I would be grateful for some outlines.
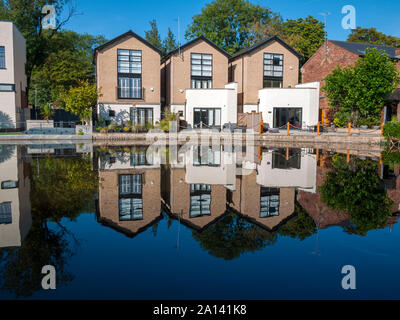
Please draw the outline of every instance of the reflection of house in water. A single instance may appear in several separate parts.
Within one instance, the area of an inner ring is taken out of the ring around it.
[[[149,153],[146,157],[147,147],[134,147],[101,155],[99,161],[99,177],[100,183],[99,192],[98,219],[102,224],[110,227],[130,237],[133,237],[142,232],[154,224],[161,220],[161,200],[160,196],[161,188],[161,169],[158,160],[158,154]]]
[[[240,213],[252,221],[270,230],[276,229],[292,217],[295,211],[295,201],[296,189],[304,188],[314,193],[316,186],[316,157],[311,150],[309,151],[301,149],[275,149],[271,150],[263,150],[261,163],[256,165],[249,163],[244,163],[244,169],[250,169],[247,174],[236,177],[236,189],[228,191],[228,202],[231,208]]]
[[[0,248],[11,247],[16,247],[20,246],[30,230],[32,224],[30,198],[29,164],[22,160],[22,147],[3,145],[0,148],[0,239]]]
[[[235,184],[236,164],[231,158],[233,154],[222,151],[222,146],[193,146],[184,151],[185,169],[175,166],[171,166],[165,170],[163,178],[163,199],[169,211],[173,217],[181,220],[183,224],[197,230],[203,230],[208,226],[213,223],[226,212],[226,187]]]

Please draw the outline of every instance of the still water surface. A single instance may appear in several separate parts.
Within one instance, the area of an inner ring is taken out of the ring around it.
[[[0,153],[0,299],[339,299],[400,299],[400,230],[398,223],[400,192],[399,166],[377,154],[344,153],[312,149],[260,147],[227,150],[223,147],[188,147],[177,156],[184,161],[161,164],[173,152],[168,149],[152,149],[144,146],[116,147],[97,147],[90,145],[69,145],[23,146],[1,145]],[[51,264],[57,269],[57,290],[44,292],[41,287],[41,268]],[[357,291],[342,290],[342,268],[351,264],[357,269]]]

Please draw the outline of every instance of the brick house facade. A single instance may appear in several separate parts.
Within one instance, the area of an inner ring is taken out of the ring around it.
[[[303,83],[320,81],[322,88],[325,84],[325,78],[335,69],[340,66],[341,67],[353,66],[364,54],[367,48],[377,48],[377,49],[385,52],[392,59],[397,61],[397,67],[400,71],[400,49],[390,47],[366,44],[328,40],[324,45],[322,45],[310,59],[305,63],[301,69]],[[334,118],[332,110],[329,110],[328,99],[322,90],[320,93],[320,119],[322,119],[322,109],[326,110],[326,116],[330,119]]]

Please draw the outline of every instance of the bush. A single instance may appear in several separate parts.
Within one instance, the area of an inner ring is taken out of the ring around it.
[[[389,140],[394,137],[400,139],[400,122],[389,122],[384,126],[383,133],[386,139]]]
[[[373,117],[370,117],[366,118],[361,118],[359,121],[359,125],[362,126],[364,125],[369,127],[378,126],[380,125],[380,119],[378,118]]]
[[[348,112],[338,112],[335,114],[334,123],[338,128],[347,127],[349,123],[351,120],[351,114]]]

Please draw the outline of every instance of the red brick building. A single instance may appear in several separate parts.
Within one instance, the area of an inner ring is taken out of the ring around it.
[[[344,67],[354,65],[357,60],[365,54],[367,48],[376,48],[386,53],[389,57],[397,62],[397,67],[400,71],[400,49],[391,47],[368,44],[328,40],[303,66],[301,70],[302,74],[302,83],[321,81],[321,88],[325,83],[325,79],[333,70],[339,66]],[[329,119],[332,119],[333,115],[331,111],[328,110],[328,100],[323,92],[320,93],[320,120],[321,118],[322,109],[326,109],[326,114]],[[395,108],[387,108],[386,119],[391,119],[392,114],[396,112]],[[396,100],[399,95],[394,95],[393,98],[395,100],[393,106],[397,106],[400,101]]]

